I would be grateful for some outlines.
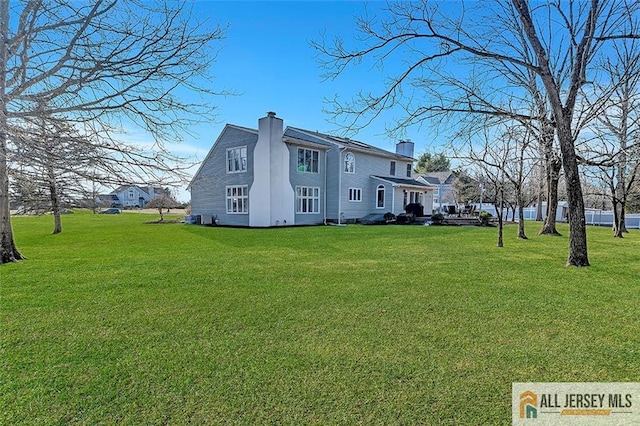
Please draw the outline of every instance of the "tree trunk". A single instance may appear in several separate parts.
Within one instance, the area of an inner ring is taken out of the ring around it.
[[[61,218],[60,211],[60,199],[58,191],[56,178],[55,173],[51,164],[47,165],[48,172],[49,186],[51,203],[52,205],[52,211],[54,219],[54,227],[53,234],[57,234],[62,232]]]
[[[498,219],[498,236],[497,247],[503,247],[503,218],[504,198],[504,194],[502,189],[500,192],[500,200],[497,213]]]
[[[566,266],[574,266],[581,267],[590,265],[588,258],[587,238],[584,200],[581,185],[577,159],[570,125],[571,117],[567,117],[563,120],[557,120],[558,124],[557,131],[562,153],[568,199],[568,217],[570,233],[569,234],[569,254]]]
[[[535,221],[540,222],[544,221],[543,220],[543,216],[542,209],[543,197],[544,185],[542,179],[541,182],[538,193],[537,197],[536,210],[536,214]]]
[[[615,238],[624,238],[623,234],[628,231],[626,230],[625,217],[624,213],[625,207],[624,203],[614,197],[613,203],[613,217],[614,221],[613,228]]]
[[[539,231],[539,235],[545,235],[562,236],[556,229],[556,220],[558,204],[558,189],[559,179],[556,178],[549,181],[548,196],[546,214],[542,229]]]
[[[545,146],[545,163],[547,190],[547,202],[546,217],[544,221],[542,229],[539,231],[539,235],[551,235],[558,236],[562,235],[556,230],[556,220],[558,200],[558,188],[560,171],[562,167],[562,162],[553,151],[553,139],[555,134],[555,130],[551,128],[551,134],[546,137],[544,142]]]
[[[18,261],[24,258],[17,249],[15,245],[11,223],[9,200],[9,185],[7,157],[7,144],[8,130],[5,89],[6,89],[7,49],[9,10],[9,5],[7,0],[2,0],[0,3],[0,264]]]
[[[524,201],[522,195],[520,191],[518,191],[517,195],[518,212],[519,216],[518,225],[518,239],[528,239],[525,232],[524,211]]]
[[[3,110],[0,114],[0,264],[15,262],[24,258],[17,249],[15,245],[11,223],[8,188],[9,188],[7,157],[7,137],[4,131],[6,124],[6,116]]]
[[[626,206],[626,201],[621,201],[620,204],[619,226],[620,232],[627,233],[629,232],[627,228],[626,227],[626,217],[625,219],[626,213],[625,214]]]

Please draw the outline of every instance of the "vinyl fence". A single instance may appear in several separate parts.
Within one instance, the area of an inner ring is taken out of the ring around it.
[[[587,225],[604,226],[613,226],[613,212],[610,210],[586,209],[585,213],[585,217]],[[627,229],[640,229],[640,214],[627,214],[625,217],[625,221]],[[526,207],[523,212],[523,216],[525,220],[535,220],[536,214],[536,207]],[[558,208],[557,222],[566,222],[564,211],[567,207],[561,204]],[[516,220],[520,218],[516,209],[515,215],[512,210],[506,211],[506,208],[503,214],[503,218],[510,221],[512,217]],[[483,204],[481,209],[490,213],[497,217],[496,208],[492,205]],[[479,205],[475,207],[480,208]]]

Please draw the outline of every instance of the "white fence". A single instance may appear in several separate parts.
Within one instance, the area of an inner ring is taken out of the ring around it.
[[[585,213],[585,217],[587,225],[606,226],[613,226],[613,212],[610,210],[586,209]],[[630,229],[640,229],[640,214],[626,214],[625,219],[626,227]],[[523,216],[525,220],[535,220],[536,216],[536,207],[526,207],[523,212]],[[562,222],[566,222],[565,216],[566,206],[561,203],[558,207],[557,221]],[[509,220],[513,217],[516,221],[520,218],[516,209],[515,214],[510,209],[508,213],[505,208],[503,218]],[[493,205],[483,204],[481,209],[488,212],[497,217],[496,209]],[[479,210],[479,204],[475,207]],[[545,211],[543,208],[543,216]]]

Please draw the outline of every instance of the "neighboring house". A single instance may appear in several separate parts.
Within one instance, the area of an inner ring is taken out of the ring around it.
[[[116,194],[101,194],[96,198],[96,202],[101,205],[107,207],[122,207],[122,205]]]
[[[357,141],[292,127],[283,128],[283,121],[271,112],[258,121],[258,130],[227,124],[224,128],[190,183],[192,215],[201,215],[201,224],[217,223],[223,225],[260,227],[351,222],[373,213],[402,213],[406,204],[415,202],[431,206],[433,188],[411,178],[413,163],[413,142],[399,142],[394,153]]]
[[[449,206],[455,206],[457,205],[453,188],[453,183],[456,178],[452,171],[446,171],[442,172],[432,172],[415,175],[415,179],[428,185],[434,188],[432,209],[435,213],[441,211],[441,208],[445,209]]]
[[[126,208],[143,208],[153,197],[160,195],[169,194],[169,190],[166,188],[149,186],[145,187],[142,187],[134,185],[124,185],[109,193],[111,194],[100,195],[98,201],[109,205],[109,207]]]

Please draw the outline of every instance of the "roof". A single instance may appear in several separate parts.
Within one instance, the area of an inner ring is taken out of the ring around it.
[[[451,184],[455,180],[455,176],[452,171],[444,171],[440,172],[429,172],[420,175],[427,180],[430,184],[432,179],[436,179],[438,181],[432,183],[439,184]]]
[[[409,178],[398,178],[394,177],[380,176],[372,175],[372,178],[374,178],[391,183],[397,186],[418,187],[426,189],[433,189],[431,186],[413,179]]]
[[[334,144],[352,150],[362,152],[367,152],[376,155],[396,159],[405,160],[415,160],[411,157],[409,157],[389,151],[358,141],[350,139],[322,133],[288,126],[284,133],[285,136],[289,136],[294,138],[322,144]]]
[[[136,185],[130,184],[132,185],[122,185],[117,188],[110,193],[115,195],[128,190],[131,188],[136,188],[141,191],[149,195],[151,194],[151,189],[153,189],[154,194],[158,195],[159,194],[167,194],[170,192],[165,188],[158,186],[142,186]]]
[[[192,184],[195,182],[204,166],[212,155],[213,155],[214,149],[225,133],[229,128],[233,128],[245,132],[252,134],[252,138],[258,138],[258,130],[249,128],[227,123],[223,129],[218,136],[216,140],[203,160],[187,186],[187,190],[189,190]]]
[[[434,177],[419,175],[419,178],[421,178],[427,182],[428,183],[434,185],[438,185],[440,184],[440,180]]]
[[[105,200],[108,199],[114,200],[117,201],[118,199],[117,195],[112,193],[110,194],[99,194],[98,197]]]

